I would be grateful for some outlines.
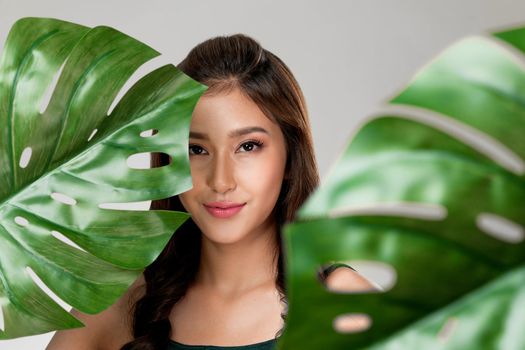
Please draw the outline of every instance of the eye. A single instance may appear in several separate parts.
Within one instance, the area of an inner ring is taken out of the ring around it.
[[[240,149],[242,150],[241,153],[251,152],[260,148],[263,146],[263,142],[259,140],[251,140],[241,144]],[[202,152],[206,152],[205,149],[198,145],[194,144],[190,144],[189,147],[189,154],[192,155],[200,155],[205,154]]]
[[[248,141],[241,144],[241,149],[242,149],[248,152],[249,152],[255,149],[253,148],[256,147],[256,149],[262,147],[263,143],[262,141],[256,140],[251,140],[253,141]]]
[[[204,149],[201,147],[197,145],[189,145],[189,153],[191,154],[198,155],[202,154],[201,153]],[[193,153],[192,153],[192,149],[195,152]]]

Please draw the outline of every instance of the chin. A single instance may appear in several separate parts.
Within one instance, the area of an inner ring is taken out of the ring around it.
[[[231,226],[233,225],[226,225],[226,227],[220,228],[219,225],[212,226],[214,227],[205,228],[205,230],[201,230],[204,236],[210,241],[215,243],[228,244],[234,243],[244,239],[246,235],[238,234],[231,234],[234,232],[239,232],[239,230]]]
[[[219,244],[233,244],[239,242],[244,237],[235,237],[223,235],[205,235],[208,240],[214,243]]]

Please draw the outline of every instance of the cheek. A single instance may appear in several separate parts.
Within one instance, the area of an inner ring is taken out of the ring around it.
[[[192,207],[196,204],[194,204],[194,189],[192,188],[191,190],[187,191],[182,194],[179,194],[179,199],[184,208],[188,213],[192,213],[194,208]]]
[[[178,197],[182,205],[187,212],[189,212],[186,200],[186,196],[182,194],[178,194],[180,195]]]
[[[285,162],[279,154],[269,154],[265,157],[262,157],[242,170],[242,173],[238,180],[244,183],[246,188],[250,188],[258,194],[268,197],[278,195],[283,178]]]

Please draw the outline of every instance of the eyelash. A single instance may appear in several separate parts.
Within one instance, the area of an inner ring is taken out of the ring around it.
[[[263,141],[258,139],[254,139],[243,142],[240,146],[240,147],[244,146],[246,144],[252,144],[256,146],[260,149],[261,148],[263,147]],[[195,144],[190,144],[189,147],[189,151],[191,151],[192,147],[198,147],[204,149],[200,146]],[[256,151],[253,148],[251,151],[246,151],[242,153],[248,153]],[[202,155],[200,154],[194,154],[190,153],[190,155]]]

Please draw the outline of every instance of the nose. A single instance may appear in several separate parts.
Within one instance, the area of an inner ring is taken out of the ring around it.
[[[210,170],[208,177],[208,184],[211,189],[215,192],[220,193],[225,193],[232,190],[236,188],[236,183],[234,177],[234,170],[232,162],[228,155],[223,155],[217,154],[212,162]]]

